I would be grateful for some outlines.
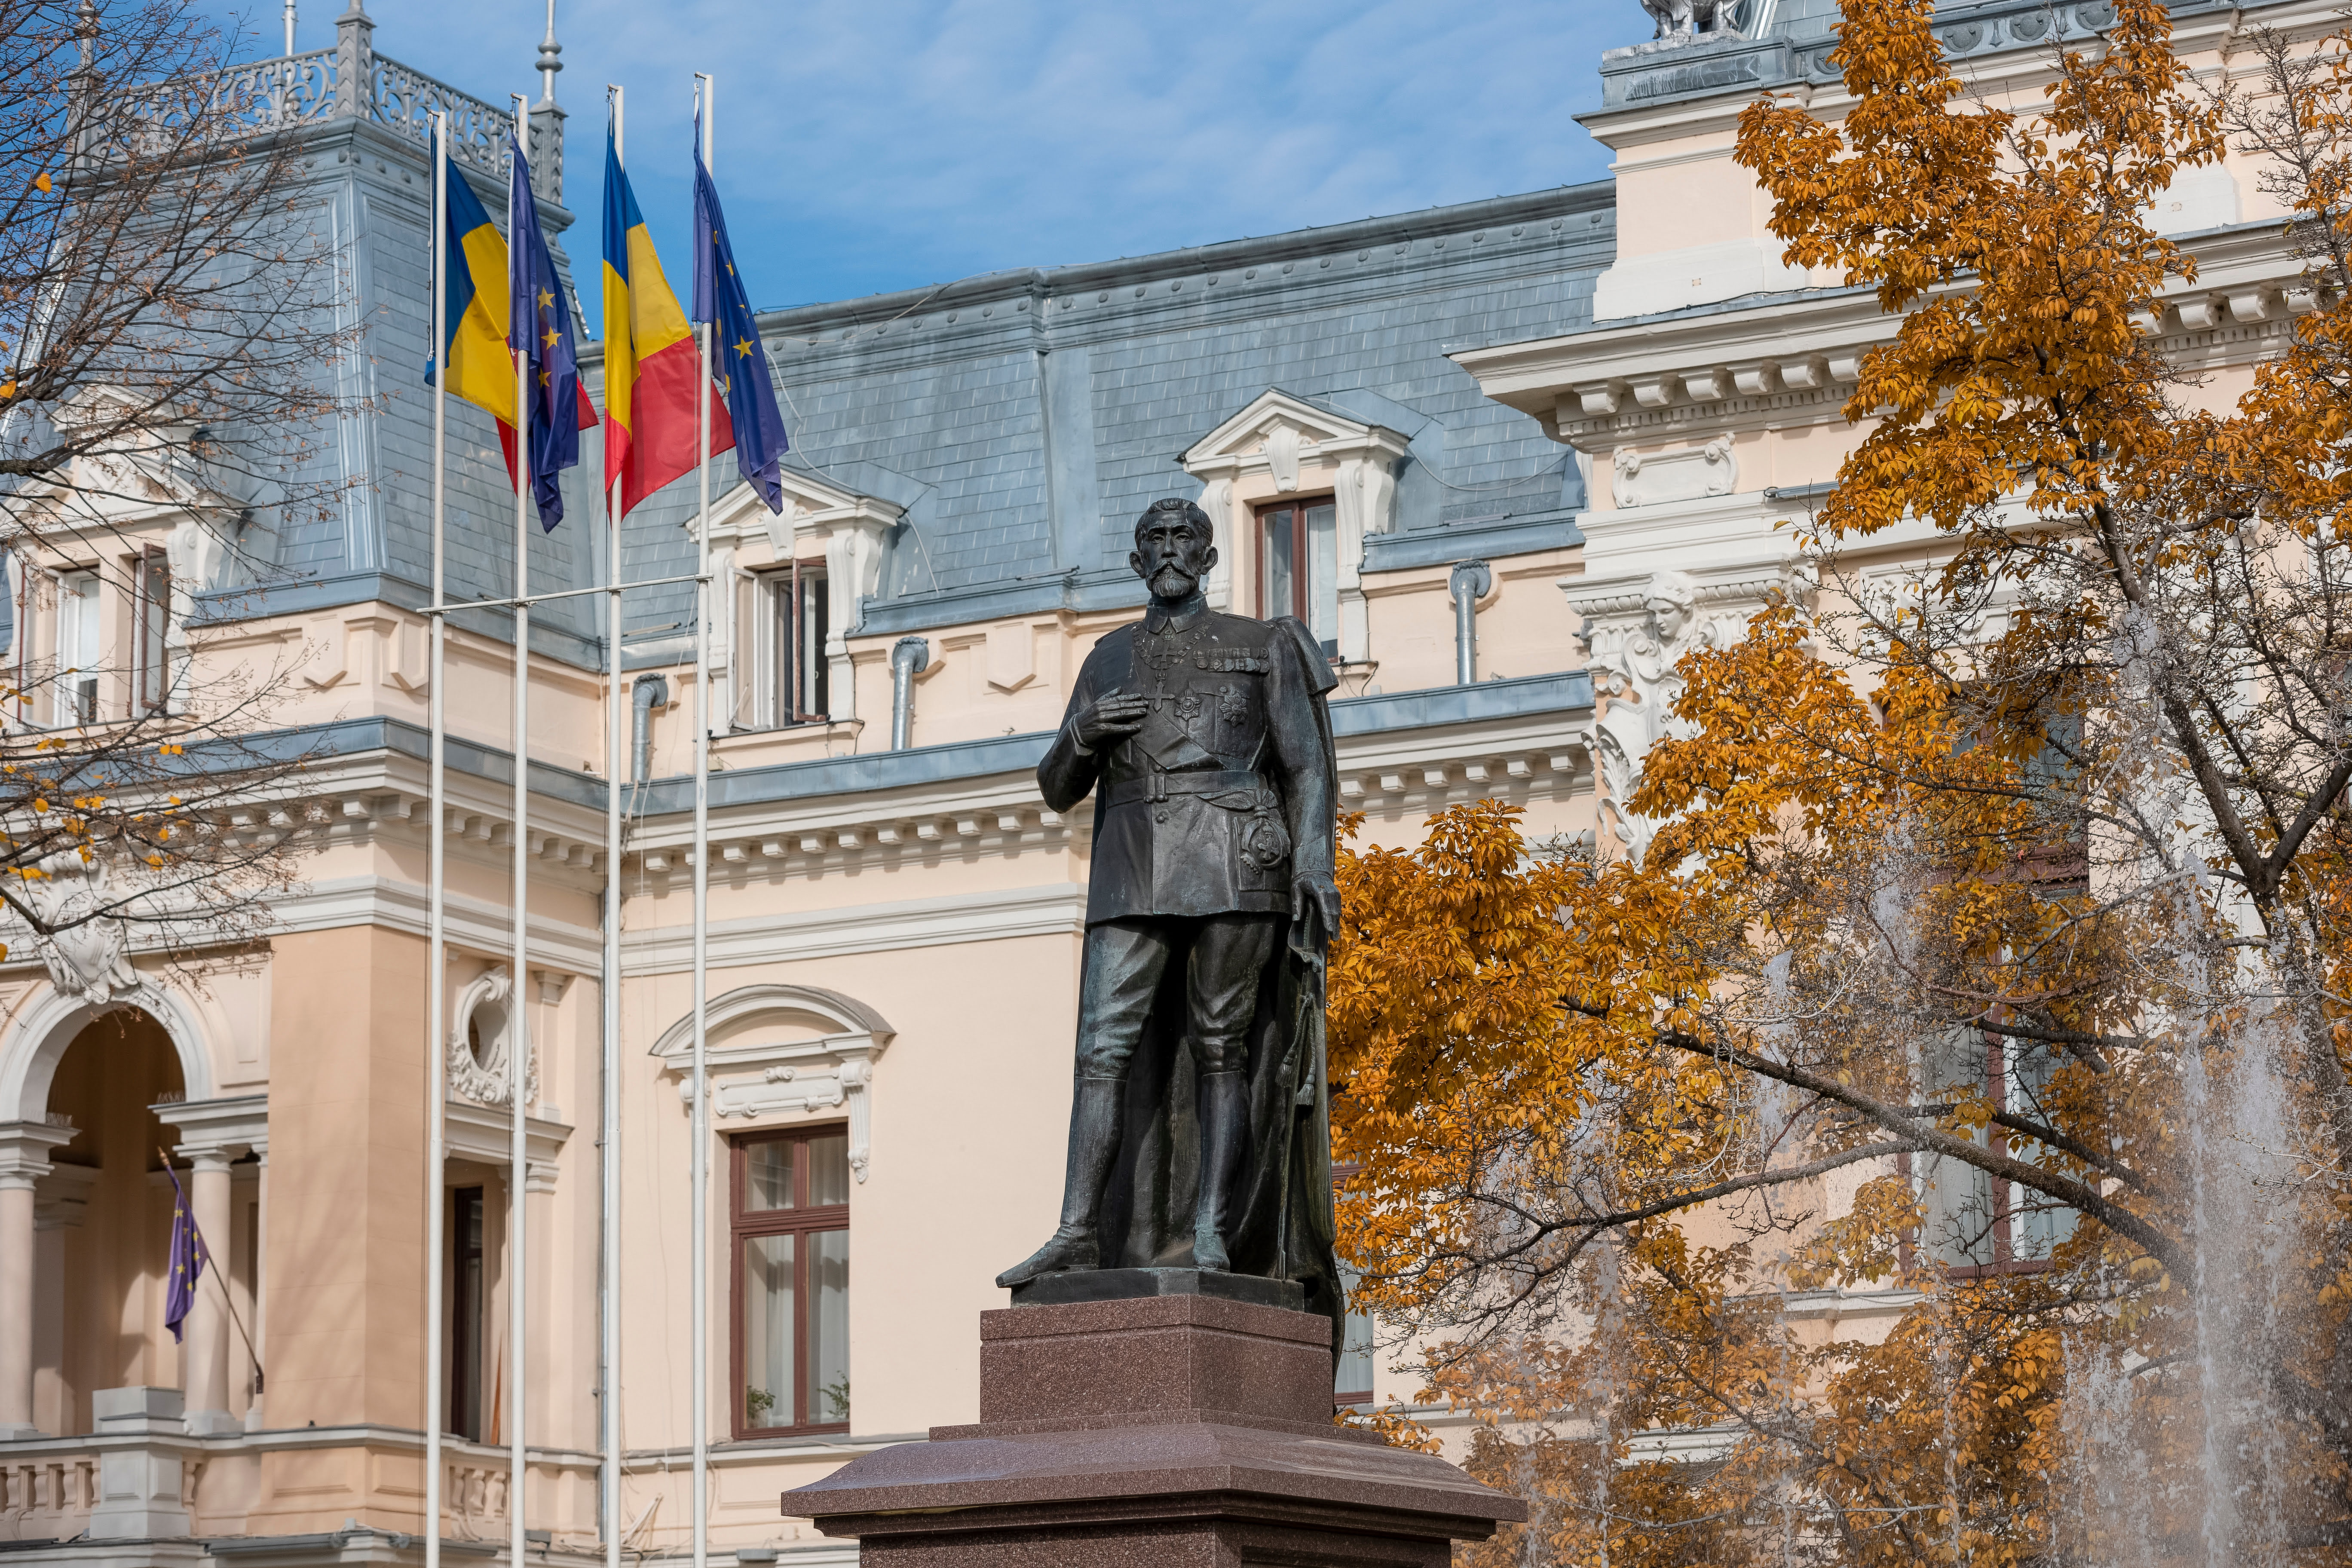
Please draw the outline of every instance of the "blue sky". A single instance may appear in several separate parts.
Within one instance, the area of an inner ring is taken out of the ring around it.
[[[1651,35],[1637,0],[1500,0],[1459,6],[1410,0],[1094,5],[1053,0],[858,0],[818,5],[728,0],[559,0],[560,100],[569,110],[566,201],[583,219],[569,248],[593,254],[606,82],[625,86],[630,177],[674,280],[684,274],[691,72],[718,75],[716,172],[755,305],[764,309],[928,284],[999,268],[1093,261],[1604,177],[1609,154],[1570,117],[1598,105],[1600,52]],[[545,0],[374,0],[377,50],[492,101],[540,88],[534,64]],[[326,47],[344,0],[301,0],[298,47]],[[278,52],[278,0],[245,0],[254,53]],[[590,321],[598,320],[593,266],[579,268]]]

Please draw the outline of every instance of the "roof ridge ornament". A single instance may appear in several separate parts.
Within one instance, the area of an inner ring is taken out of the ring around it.
[[[557,38],[555,24],[556,0],[547,0],[547,25],[536,68],[542,76],[542,104],[551,106],[555,101],[555,74],[563,68],[560,58],[562,47]]]

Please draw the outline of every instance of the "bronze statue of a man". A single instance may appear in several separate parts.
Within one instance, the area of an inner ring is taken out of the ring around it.
[[[1059,1226],[1045,1246],[996,1281],[1013,1287],[1050,1273],[1123,1267],[1183,1267],[1297,1279],[1310,1310],[1337,1313],[1340,1291],[1331,1257],[1328,1125],[1322,1058],[1322,956],[1340,911],[1334,877],[1336,778],[1326,694],[1335,683],[1321,648],[1296,618],[1267,622],[1211,611],[1200,586],[1217,559],[1209,517],[1188,500],[1157,500],[1137,522],[1129,563],[1150,592],[1145,618],[1105,635],[1082,666],[1060,731],[1037,772],[1047,805],[1067,812],[1093,790],[1097,802],[1066,1185]]]

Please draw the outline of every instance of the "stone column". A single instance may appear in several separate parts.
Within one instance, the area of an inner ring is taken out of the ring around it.
[[[228,1252],[232,1237],[230,1151],[220,1147],[183,1148],[194,1163],[187,1184],[192,1212],[208,1249],[214,1249],[205,1278],[199,1279],[185,1332],[187,1431],[199,1436],[242,1429],[228,1412],[227,1365],[231,1326],[226,1307],[226,1271],[232,1261]]]
[[[26,1169],[0,1171],[0,1440],[37,1435],[33,1423],[34,1260],[34,1188],[38,1174]]]
[[[47,1154],[73,1137],[72,1130],[32,1121],[0,1125],[0,1439],[41,1436],[33,1424],[35,1304],[35,1186],[51,1168]]]
[[[553,1350],[559,1314],[568,1310],[568,1289],[558,1279],[558,1240],[555,1202],[560,1167],[552,1161],[528,1160],[525,1190],[528,1266],[530,1336],[524,1347],[524,1365],[529,1394],[526,1432],[541,1443],[556,1429],[559,1414],[556,1405]]]

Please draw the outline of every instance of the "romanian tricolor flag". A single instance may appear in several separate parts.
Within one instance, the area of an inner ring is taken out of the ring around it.
[[[440,363],[450,367],[448,392],[483,409],[496,419],[510,484],[514,481],[517,382],[514,355],[509,349],[509,247],[457,163],[445,158],[446,259],[444,289],[447,338],[435,364],[428,365],[425,383],[432,384]],[[593,424],[593,412],[583,392],[580,401],[582,428]]]
[[[703,387],[709,405],[710,453],[730,450],[736,442],[727,408],[700,370],[696,338],[665,276],[612,140],[608,137],[604,206],[604,309],[605,487],[620,482],[623,516],[646,496],[696,467],[698,441],[695,389]]]

